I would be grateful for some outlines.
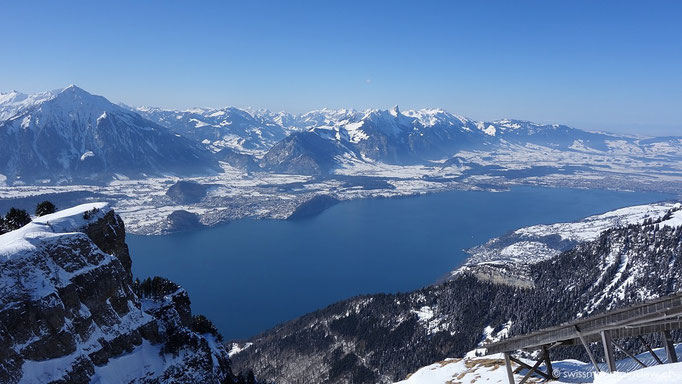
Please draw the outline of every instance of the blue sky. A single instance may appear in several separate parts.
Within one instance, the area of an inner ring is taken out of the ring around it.
[[[0,91],[17,90],[31,92],[59,88],[72,83],[116,102],[179,108],[198,106],[248,106],[298,112],[325,107],[388,108],[397,103],[403,108],[439,107],[474,118],[490,120],[505,117],[570,124],[583,129],[660,134],[682,134],[682,1],[629,2],[625,1],[409,1],[245,1],[241,2],[123,1],[6,1],[1,8],[2,56],[0,60]]]

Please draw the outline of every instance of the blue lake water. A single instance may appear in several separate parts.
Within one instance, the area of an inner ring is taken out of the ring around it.
[[[156,275],[166,277],[182,285],[190,294],[193,312],[204,314],[215,323],[227,340],[252,336],[275,325],[345,298],[364,293],[393,292],[412,290],[431,284],[462,263],[467,256],[462,250],[522,226],[573,220],[625,206],[664,200],[671,197],[665,194],[519,187],[503,193],[455,191],[401,199],[368,199],[341,203],[312,218],[295,222],[271,220],[244,220],[191,232],[160,236],[128,236],[134,275],[141,278]]]

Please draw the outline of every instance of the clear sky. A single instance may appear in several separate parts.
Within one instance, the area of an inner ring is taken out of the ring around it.
[[[397,103],[402,109],[438,107],[477,119],[491,120],[504,117],[570,124],[582,129],[682,135],[682,1],[326,1],[124,1],[21,1],[3,1],[0,7],[0,91],[34,92],[63,87],[72,83],[117,102],[178,108],[228,105],[300,112],[325,107],[388,108]]]

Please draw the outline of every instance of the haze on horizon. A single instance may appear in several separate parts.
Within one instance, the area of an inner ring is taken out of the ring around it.
[[[682,135],[682,26],[678,21],[682,3],[671,1],[644,3],[622,1],[600,2],[458,2],[348,1],[198,2],[124,1],[108,4],[84,1],[64,2],[32,1],[3,4],[4,60],[0,60],[0,92],[15,90],[31,93],[60,88],[72,83],[116,102],[174,108],[236,106],[300,112],[322,108],[389,108],[397,103],[402,109],[440,108],[478,120],[509,118],[568,124],[582,129],[653,135]]]

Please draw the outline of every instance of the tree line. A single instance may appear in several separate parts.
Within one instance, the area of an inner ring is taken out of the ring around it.
[[[4,216],[0,215],[0,235],[20,228],[26,225],[32,221],[30,214],[25,210],[12,207]],[[46,200],[36,205],[35,214],[36,217],[42,216],[56,212],[57,210],[56,206],[51,202]]]

